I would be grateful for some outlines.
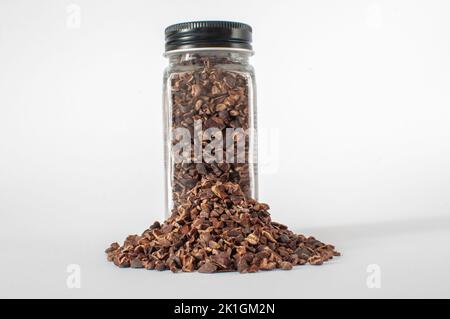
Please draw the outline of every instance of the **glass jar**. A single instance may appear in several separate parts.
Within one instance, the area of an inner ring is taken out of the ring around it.
[[[256,114],[256,92],[254,71],[248,60],[253,54],[251,43],[251,27],[243,23],[216,21],[202,21],[177,24],[166,28],[166,56],[170,62],[164,73],[163,102],[164,126],[166,205],[166,216],[177,213],[191,194],[206,183],[224,184],[230,187],[239,187],[246,197],[257,199],[258,194]]]

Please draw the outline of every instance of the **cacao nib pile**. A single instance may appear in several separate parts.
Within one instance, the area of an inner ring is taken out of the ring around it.
[[[277,269],[290,270],[294,266],[307,264],[320,265],[339,254],[332,245],[324,244],[314,238],[293,233],[285,226],[271,220],[267,205],[245,197],[239,185],[231,182],[226,183],[203,180],[190,191],[186,199],[172,216],[162,224],[156,222],[140,236],[134,235],[127,238],[122,246],[116,243],[106,250],[109,261],[120,267],[125,267],[189,272],[197,271],[203,273],[235,271],[246,273]]]

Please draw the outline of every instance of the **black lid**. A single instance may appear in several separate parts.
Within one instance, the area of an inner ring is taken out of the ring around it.
[[[252,50],[252,28],[248,25],[243,23],[226,21],[195,21],[193,22],[188,22],[172,25],[166,28],[165,33],[165,48],[166,52],[175,50],[184,49],[212,47],[224,47],[245,49]]]

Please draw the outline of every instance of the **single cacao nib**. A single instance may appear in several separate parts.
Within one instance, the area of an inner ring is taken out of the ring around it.
[[[205,264],[201,266],[198,270],[198,272],[203,273],[213,273],[217,271],[217,266],[210,262],[206,262]]]

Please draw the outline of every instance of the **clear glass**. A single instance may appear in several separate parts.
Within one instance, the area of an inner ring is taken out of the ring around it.
[[[166,216],[176,213],[184,199],[205,180],[224,183],[231,182],[239,185],[246,196],[257,199],[258,195],[256,111],[256,91],[254,69],[249,63],[252,51],[229,49],[200,49],[195,51],[166,53],[170,63],[164,73],[163,101],[164,127]]]

